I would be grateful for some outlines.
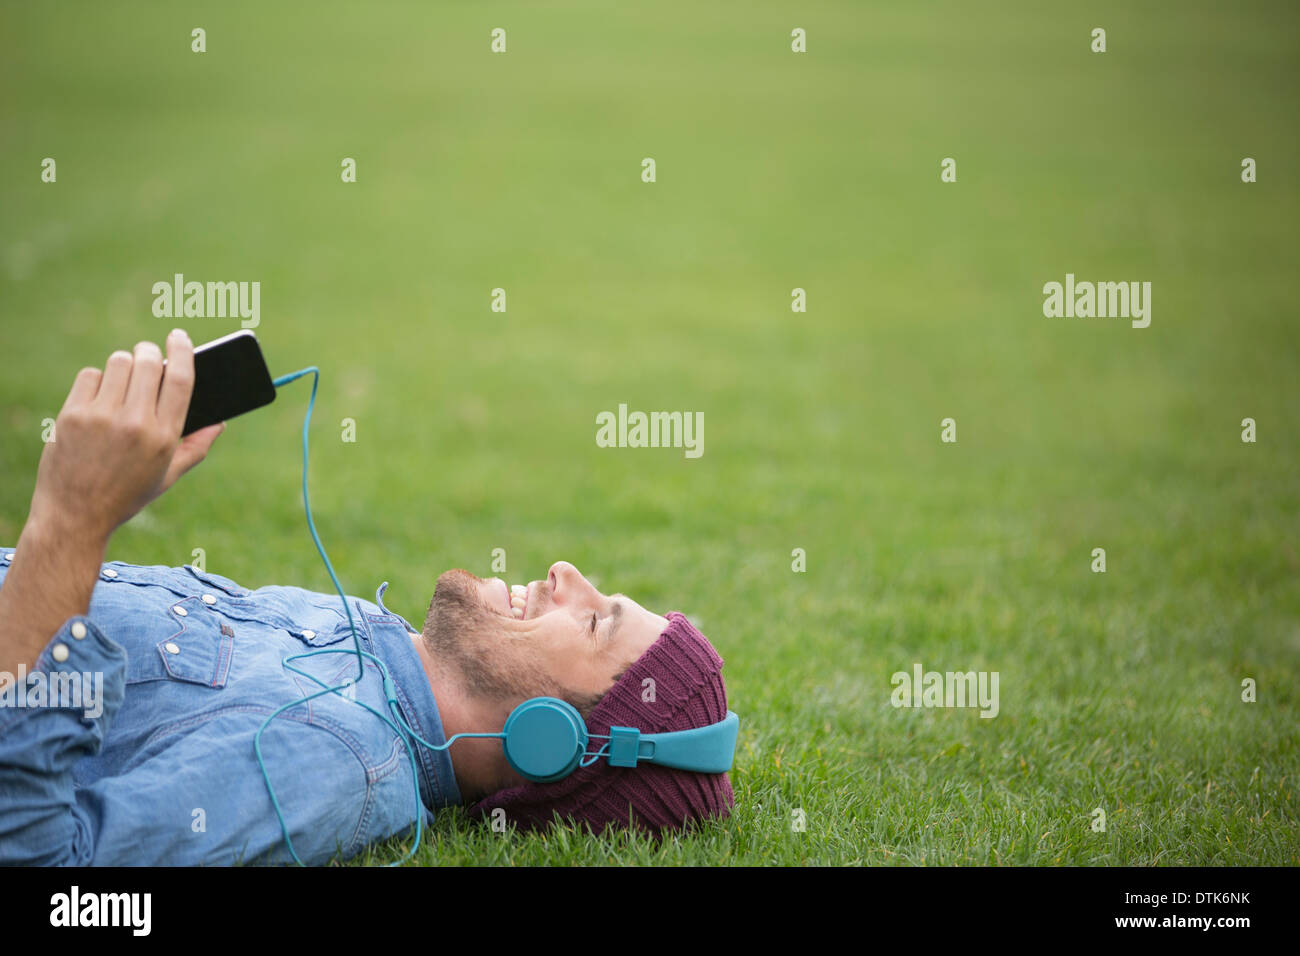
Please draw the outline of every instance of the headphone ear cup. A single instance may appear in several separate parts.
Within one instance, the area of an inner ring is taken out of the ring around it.
[[[553,697],[538,697],[524,702],[514,709],[505,723],[503,734],[503,746],[508,763],[518,773],[531,782],[555,782],[566,777],[576,769],[587,748],[588,735],[585,723],[577,710],[567,702]]]

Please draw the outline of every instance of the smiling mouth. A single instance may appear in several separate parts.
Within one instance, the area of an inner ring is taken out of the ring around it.
[[[526,613],[528,600],[528,587],[525,585],[511,585],[509,601],[512,616],[517,619],[523,619]]]

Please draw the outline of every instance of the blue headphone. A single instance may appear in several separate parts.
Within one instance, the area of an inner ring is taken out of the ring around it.
[[[571,704],[553,697],[537,697],[522,703],[512,711],[499,735],[502,739],[506,758],[510,766],[528,781],[549,783],[564,779],[580,766],[588,766],[604,755],[610,766],[633,768],[642,763],[702,773],[724,773],[732,767],[739,723],[738,715],[729,710],[723,721],[690,730],[646,734],[633,727],[611,726],[609,735],[590,734],[581,715]],[[586,751],[590,737],[604,738],[608,742],[594,753]]]
[[[526,780],[542,783],[556,782],[604,757],[610,766],[632,768],[645,764],[711,774],[727,772],[732,766],[739,727],[739,715],[729,710],[722,721],[702,727],[677,732],[643,733],[638,728],[611,726],[609,735],[589,733],[580,712],[567,702],[553,697],[532,698],[514,708],[500,733],[458,733],[440,745],[423,739],[406,721],[398,704],[396,688],[383,661],[361,648],[350,606],[316,531],[309,503],[307,477],[309,425],[319,379],[319,369],[311,367],[274,379],[276,389],[308,374],[314,375],[302,432],[303,465],[302,492],[308,528],[345,609],[353,639],[353,649],[333,648],[292,655],[283,661],[285,668],[317,684],[321,689],[283,704],[267,716],[254,735],[254,753],[291,858],[301,865],[263,759],[260,738],[278,715],[326,694],[341,694],[354,680],[333,687],[293,665],[296,660],[330,654],[354,654],[358,662],[357,681],[365,677],[364,659],[375,663],[382,677],[389,714],[384,713],[359,700],[355,701],[393,730],[404,744],[412,772],[416,806],[414,845],[404,858],[388,866],[400,865],[415,856],[423,830],[418,770],[412,742],[433,750],[446,750],[461,737],[501,738],[507,763]],[[587,751],[592,737],[606,741],[596,752]]]

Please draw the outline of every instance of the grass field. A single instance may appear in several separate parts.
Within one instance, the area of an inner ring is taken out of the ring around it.
[[[47,418],[56,414],[76,369],[178,324],[152,315],[152,283],[172,277],[261,282],[260,339],[274,374],[316,364],[323,373],[313,426],[312,507],[345,589],[368,599],[388,579],[387,606],[420,622],[437,573],[456,565],[486,576],[494,547],[507,549],[509,582],[539,578],[560,557],[654,610],[688,611],[722,653],[731,705],[743,717],[729,821],[657,846],[627,837],[497,835],[451,811],[428,833],[422,863],[966,864],[1295,864],[1300,861],[1300,555],[1300,359],[1296,321],[1300,55],[1295,7],[1282,3],[840,3],[437,3],[3,4],[0,28],[0,543],[19,537]],[[110,559],[181,565],[203,547],[208,568],[243,583],[331,587],[302,522],[298,438],[308,387],[298,383],[270,408],[232,423],[205,464],[113,538]],[[595,416],[618,408],[703,411],[705,452],[596,447]],[[1000,673],[1000,713],[892,707],[890,674],[924,669]],[[1044,317],[1042,285],[1078,279],[1152,282],[1151,322]],[[197,343],[238,328],[230,319],[185,322]],[[507,28],[507,53],[489,53],[491,28]],[[357,183],[340,182],[342,158],[357,159]],[[807,30],[808,53],[791,53],[792,28]],[[42,158],[57,159],[57,183],[41,183]],[[194,26],[207,29],[207,53],[190,52]],[[957,159],[957,182],[940,182],[942,158]],[[1241,182],[1242,158],[1258,161],[1258,182]],[[1096,26],[1108,30],[1105,54],[1088,49]],[[807,313],[791,312],[793,288],[807,290]],[[641,182],[642,158],[656,159],[657,182]],[[356,442],[338,441],[343,418],[356,420]],[[1093,548],[1106,549],[1107,572],[1091,572]],[[956,419],[957,443],[939,440],[946,417]],[[507,290],[507,312],[489,309],[496,287]],[[1258,441],[1240,440],[1245,417],[1257,421]],[[1243,679],[1257,680],[1257,702],[1242,702]]]

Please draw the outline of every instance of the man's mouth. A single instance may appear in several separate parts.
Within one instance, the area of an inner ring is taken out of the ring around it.
[[[510,588],[510,605],[512,615],[517,619],[522,619],[525,617],[528,600],[528,586],[524,585],[512,585]]]

